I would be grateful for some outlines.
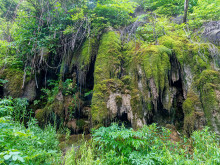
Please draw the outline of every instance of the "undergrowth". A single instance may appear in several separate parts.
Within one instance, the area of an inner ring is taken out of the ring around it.
[[[48,164],[59,164],[60,162],[61,153],[58,147],[58,141],[56,136],[56,132],[55,128],[50,125],[46,126],[43,131],[38,125],[36,121],[33,117],[28,117],[27,109],[26,111],[27,101],[24,99],[2,99],[0,102],[0,164],[6,165],[7,164],[14,165],[20,164],[25,165]],[[28,122],[24,122],[24,119],[28,119]]]
[[[156,124],[145,126],[141,129],[137,131],[123,127],[124,126],[120,127],[116,124],[114,124],[109,127],[102,127],[94,131],[92,136],[92,140],[86,142],[78,148],[73,146],[71,150],[66,154],[65,159],[65,164],[68,165],[81,164],[79,165],[107,164],[115,164],[138,165],[145,164],[143,165],[170,164],[179,164],[177,165],[186,164],[190,165],[199,164],[219,164],[220,160],[219,156],[220,152],[219,143],[217,137],[215,133],[210,132],[208,127],[203,130],[193,132],[191,138],[184,137],[178,142],[171,140],[172,131],[166,128],[159,128]]]

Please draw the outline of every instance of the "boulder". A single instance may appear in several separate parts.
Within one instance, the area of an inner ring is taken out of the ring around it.
[[[212,21],[204,25],[203,37],[204,39],[209,41],[214,44],[218,46],[220,45],[220,21]]]
[[[173,18],[172,17],[172,22],[176,23],[177,24],[182,24],[183,22],[183,15],[178,15],[180,16],[177,16]]]
[[[36,87],[35,82],[36,81],[32,80],[28,82],[24,89],[23,96],[21,97],[26,98],[27,98],[28,101],[34,101],[34,100],[36,97]]]

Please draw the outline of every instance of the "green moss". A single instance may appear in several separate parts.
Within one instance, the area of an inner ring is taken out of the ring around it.
[[[133,78],[129,75],[126,75],[121,78],[122,82],[126,85],[130,85],[130,83],[132,79]]]
[[[190,42],[186,39],[178,36],[165,36],[167,35],[164,36],[160,38],[159,37],[159,42],[162,46],[163,45],[172,50],[172,54],[173,52],[176,56],[179,62],[182,64],[184,63],[184,61],[187,49],[187,44]]]
[[[6,84],[6,88],[8,92],[8,96],[9,95],[15,98],[21,96],[23,92],[22,88],[23,82],[23,78],[24,72],[20,70],[14,69],[5,69],[1,75],[0,73],[0,78],[4,79],[8,81]]]
[[[56,100],[51,103],[48,102],[44,108],[42,109],[37,110],[35,113],[35,117],[38,121],[40,126],[44,126],[49,123],[47,122],[50,121],[51,119],[54,120],[55,120],[54,115],[58,116],[62,119],[64,119],[64,111],[63,102],[59,101]]]
[[[77,120],[76,124],[77,126],[80,130],[84,130],[86,125],[86,123],[84,119],[79,119],[81,120]]]
[[[198,116],[196,108],[194,106],[198,104],[202,111],[201,103],[208,104],[204,98],[205,96],[204,91],[209,92],[210,102],[214,104],[216,109],[217,101],[212,102],[211,100],[216,100],[215,91],[218,81],[218,76],[216,72],[209,70],[212,68],[211,63],[213,60],[210,54],[208,44],[204,43],[205,44],[192,43],[187,38],[175,35],[170,37],[166,35],[158,39],[159,45],[148,45],[138,42],[137,43],[131,42],[121,45],[119,35],[114,32],[109,32],[103,35],[97,57],[95,66],[94,79],[94,92],[92,102],[92,119],[95,125],[102,125],[104,121],[112,119],[107,108],[107,103],[110,93],[120,91],[131,95],[131,100],[132,112],[135,118],[143,118],[144,113],[147,117],[146,113],[152,114],[152,111],[155,107],[156,102],[160,99],[162,99],[164,106],[163,108],[170,110],[173,106],[172,91],[170,91],[169,76],[171,68],[171,59],[174,57],[177,61],[179,67],[178,70],[184,71],[184,67],[189,67],[193,78],[192,90],[196,91],[197,87],[201,94],[201,101],[196,94],[188,93],[188,97],[184,104],[184,112],[185,116],[184,123],[186,132],[190,134],[195,127],[194,119]],[[186,81],[184,75],[181,75],[184,82]],[[207,71],[213,73],[206,73]],[[156,91],[154,88],[155,83]],[[121,72],[123,76],[121,78]],[[152,80],[154,84],[152,86]],[[165,102],[164,99],[168,99]]]
[[[154,107],[152,103],[154,98],[151,92],[150,79],[154,81],[157,89],[157,93],[159,96],[159,92],[163,92],[165,87],[169,85],[168,79],[168,75],[170,68],[170,60],[171,50],[161,45],[147,45],[141,44],[143,45],[138,45],[136,52],[134,49],[130,49],[130,54],[132,54],[132,59],[128,68],[131,78],[130,83],[132,112],[139,118],[143,118],[144,114],[148,113],[152,113],[153,107]],[[129,54],[129,52],[126,53]]]
[[[103,124],[104,120],[108,118],[108,111],[107,106],[106,104],[111,90],[113,92],[117,90],[123,86],[123,83],[119,80],[117,78],[120,72],[120,59],[122,58],[122,54],[120,52],[121,46],[119,33],[118,35],[116,32],[111,31],[103,35],[101,41],[98,53],[96,59],[94,75],[94,90],[92,101],[92,109],[91,111],[93,123],[96,125]]]
[[[198,113],[198,111],[202,111],[202,105],[200,101],[198,94],[197,96],[193,91],[189,91],[187,95],[187,99],[185,100],[183,104],[184,120],[184,130],[187,135],[191,135],[191,134],[195,129],[195,125],[197,121],[196,122],[196,117]]]
[[[212,70],[205,70],[201,73],[200,77],[197,82],[198,87],[201,89],[208,83],[210,83],[211,86],[211,83],[214,88],[214,86],[218,87],[215,85],[219,85],[220,81],[220,73],[218,71]]]
[[[110,92],[116,92],[117,90],[120,91],[123,89],[123,82],[118,79],[106,79],[95,85],[94,90],[92,101],[92,109],[91,113],[93,122],[95,125],[103,124],[105,120],[111,120],[111,116],[109,116],[109,112],[107,108],[107,103]]]
[[[176,57],[182,66],[187,65],[189,65],[195,74],[200,74],[203,70],[211,68],[210,63],[213,60],[210,54],[209,48],[209,44],[207,43],[195,43],[191,42],[187,39],[183,37],[177,36],[164,36],[160,38],[159,37],[159,42],[162,46],[163,45],[172,50],[172,53],[175,54]]]
[[[83,45],[78,61],[79,61],[79,65],[81,69],[85,69],[83,68],[87,69],[91,61],[92,56],[93,57],[95,46],[96,48],[96,42],[98,41],[94,40],[96,39],[90,38],[88,39],[87,39]]]
[[[116,78],[120,72],[120,60],[122,57],[122,55],[120,51],[121,47],[120,36],[115,32],[111,31],[103,35],[101,41],[100,45],[96,59],[94,77],[94,83],[96,84],[102,81],[102,80]]]
[[[203,105],[205,114],[208,120],[208,125],[211,126],[212,126],[212,116],[213,112],[217,112],[220,113],[219,101],[216,96],[216,92],[215,91],[220,89],[220,85],[219,87],[220,81],[220,74],[218,71],[210,70],[204,70],[201,74],[199,79],[197,80],[197,84],[196,84],[201,94],[201,98]]]
[[[137,64],[134,60],[134,58],[138,53],[140,49],[141,45],[141,43],[137,41],[136,42],[132,41],[131,41],[127,43],[122,43],[124,44],[123,47],[122,52],[123,60],[122,58],[123,62],[123,67],[124,67],[126,71],[128,71]]]
[[[143,54],[141,54],[143,62],[142,60],[142,63],[143,67],[147,79],[153,78],[155,83],[158,90],[159,91],[163,91],[164,87],[165,87],[168,80],[168,72],[170,69],[170,65],[169,56],[171,53],[170,49],[166,48],[165,46],[157,45],[152,45],[148,47],[145,48],[147,49],[143,51]]]
[[[122,103],[122,97],[120,96],[116,96],[116,104],[120,106]]]
[[[216,97],[216,90],[219,90],[220,79],[219,72],[212,70],[213,66],[212,65],[215,61],[212,56],[210,51],[210,47],[209,43],[201,43],[191,42],[187,39],[182,37],[176,36],[164,36],[159,39],[159,43],[171,49],[173,53],[177,58],[183,68],[186,66],[190,67],[194,81],[192,87],[199,90],[201,100],[206,117],[208,121],[208,124],[211,128],[213,119],[212,118],[214,112],[220,112],[219,103]],[[194,113],[189,113],[185,118],[186,122],[184,123],[192,122],[195,115]],[[193,107],[190,102],[190,100],[186,100],[184,106]],[[193,111],[189,108],[184,108],[187,115],[187,111]],[[189,124],[187,125],[192,128]],[[194,104],[194,102],[191,103]]]
[[[45,109],[40,109],[35,112],[35,117],[38,121],[40,126],[44,126],[42,125],[46,124],[46,113]]]
[[[50,105],[52,109],[56,114],[62,118],[64,118],[64,105],[62,101],[55,101]]]

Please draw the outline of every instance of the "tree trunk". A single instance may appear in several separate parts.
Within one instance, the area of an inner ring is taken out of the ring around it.
[[[189,0],[185,0],[184,7],[184,12],[183,23],[186,23],[187,17],[188,8],[189,4]]]

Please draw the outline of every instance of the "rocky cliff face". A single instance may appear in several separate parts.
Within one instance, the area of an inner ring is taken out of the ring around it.
[[[219,72],[215,69],[215,58],[212,54],[212,50],[209,43],[205,44],[192,43],[187,39],[179,37],[165,36],[159,38],[159,45],[147,45],[137,42],[130,42],[125,45],[120,44],[120,35],[116,32],[108,32],[102,38],[99,51],[96,59],[94,77],[95,77],[94,86],[94,92],[92,102],[92,118],[93,126],[106,125],[115,120],[121,120],[123,115],[123,120],[128,122],[135,128],[141,127],[145,124],[155,122],[161,125],[172,124],[179,128],[183,128],[185,132],[189,135],[193,130],[200,129],[207,124],[214,127],[217,132],[218,128],[219,101],[218,94],[220,76]]]
[[[220,132],[220,80],[218,50],[209,43],[194,43],[185,38],[177,36],[169,36],[165,35],[159,38],[157,42],[148,45],[140,41],[130,40],[126,42],[123,41],[121,35],[118,31],[109,30],[104,33],[100,39],[87,39],[84,43],[81,49],[76,51],[68,60],[62,62],[61,66],[57,73],[60,77],[53,77],[55,71],[51,70],[49,75],[45,70],[37,74],[37,78],[31,77],[23,79],[24,72],[9,70],[5,70],[0,74],[1,78],[8,80],[3,89],[0,89],[1,95],[17,97],[26,97],[31,103],[35,99],[40,97],[40,89],[47,85],[43,82],[52,77],[60,81],[58,86],[49,99],[44,101],[40,106],[31,106],[36,110],[35,114],[41,125],[43,125],[48,122],[56,122],[71,129],[75,133],[84,131],[88,132],[93,127],[107,126],[113,121],[124,122],[127,126],[131,126],[135,129],[141,127],[145,124],[157,123],[164,126],[168,124],[172,124],[178,129],[183,129],[186,134],[190,135],[193,130],[200,129],[207,125],[211,126],[216,132]],[[73,79],[66,88],[64,81],[68,79]],[[38,81],[38,88],[36,88],[36,81]]]

